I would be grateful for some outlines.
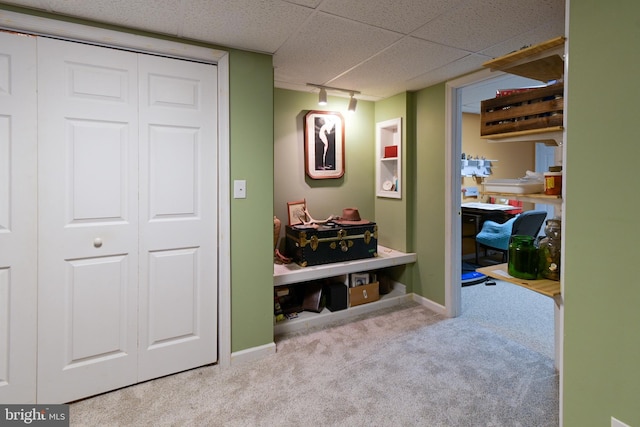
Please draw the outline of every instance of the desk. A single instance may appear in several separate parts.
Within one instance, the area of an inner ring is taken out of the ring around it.
[[[561,291],[560,282],[546,279],[534,280],[529,280],[516,278],[508,274],[508,267],[507,262],[503,264],[494,265],[476,269],[476,271],[490,277],[495,279],[509,282],[550,297],[553,298],[560,295]]]
[[[481,203],[474,202],[472,203],[463,203],[461,207],[462,233],[462,239],[469,238],[473,238],[475,245],[475,263],[479,264],[478,254],[479,248],[475,241],[475,237],[482,228],[483,223],[487,220],[503,223],[514,216],[505,212],[515,208],[509,205]],[[472,228],[472,231],[465,233],[465,225],[470,226],[467,228]]]

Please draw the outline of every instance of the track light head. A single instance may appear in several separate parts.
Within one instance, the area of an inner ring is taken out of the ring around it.
[[[318,104],[322,106],[327,105],[327,92],[325,88],[320,88]]]
[[[357,99],[355,98],[353,93],[351,93],[350,102],[349,100],[348,108],[348,112],[353,113],[355,113],[357,103]]]

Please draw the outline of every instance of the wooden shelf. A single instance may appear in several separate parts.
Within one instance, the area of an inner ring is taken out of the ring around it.
[[[476,269],[476,271],[492,278],[504,281],[521,286],[528,289],[553,298],[561,294],[561,286],[559,281],[554,281],[546,279],[536,280],[528,280],[516,278],[508,274],[508,269],[507,262],[503,264],[500,264]]]
[[[564,49],[565,37],[561,36],[524,49],[519,50],[486,62],[482,65],[494,71],[501,71],[545,82],[561,79],[564,73]]]
[[[546,83],[555,80],[562,80],[564,73],[564,45],[567,38],[560,36],[542,43],[507,54],[484,63],[483,66],[495,71],[501,71],[512,74],[541,81]],[[542,142],[548,145],[562,145],[564,128],[560,126],[550,126],[550,127],[502,133],[480,136],[490,142]]]
[[[489,142],[539,142],[544,143],[547,145],[561,145],[563,140],[563,135],[564,127],[560,126],[553,127],[512,132],[508,132],[500,134],[494,134],[481,136],[482,139],[486,139]]]
[[[481,192],[482,195],[497,197],[502,198],[506,198],[530,203],[553,204],[562,204],[562,200],[561,196],[557,195],[547,195],[542,193],[526,194],[511,193],[497,192]]]

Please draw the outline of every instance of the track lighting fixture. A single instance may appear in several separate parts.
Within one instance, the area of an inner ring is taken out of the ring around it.
[[[348,112],[353,113],[355,112],[357,103],[357,99],[354,97],[354,93],[351,93],[350,98],[350,100],[348,106]]]
[[[321,85],[311,83],[307,83],[308,87],[309,86],[315,87],[320,89],[319,93],[319,97],[318,104],[323,106],[327,104],[327,90],[333,91],[344,92],[349,93],[350,97],[348,107],[348,111],[352,113],[355,112],[357,101],[355,97],[356,94],[360,94],[360,92],[348,89],[339,88]]]
[[[327,105],[327,92],[325,88],[321,88],[319,92],[319,99],[318,104],[323,106],[326,105]]]

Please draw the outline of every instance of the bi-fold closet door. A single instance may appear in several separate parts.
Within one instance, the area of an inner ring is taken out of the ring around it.
[[[37,153],[36,38],[0,32],[0,403],[34,402],[35,398],[36,376],[37,318]]]
[[[217,122],[217,79],[215,66],[45,38],[37,38],[38,175],[37,302],[37,401],[45,403],[65,402],[217,361]]]

